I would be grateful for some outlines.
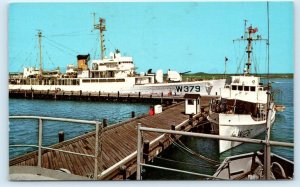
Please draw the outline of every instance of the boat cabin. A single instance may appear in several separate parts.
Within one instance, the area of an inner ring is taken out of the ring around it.
[[[223,98],[235,100],[238,100],[256,103],[266,103],[267,99],[266,88],[260,83],[260,79],[259,77],[249,76],[232,76],[232,79],[231,84],[225,86],[225,88],[221,90],[222,99]]]

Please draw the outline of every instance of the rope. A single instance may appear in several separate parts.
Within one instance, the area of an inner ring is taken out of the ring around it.
[[[187,165],[196,166],[207,168],[209,168],[210,170],[211,166],[206,166],[201,164],[197,164],[188,162],[179,161],[171,159],[169,159],[161,157],[154,157],[157,159],[171,162],[176,163],[183,164]],[[144,154],[146,153],[143,154],[148,156],[148,154]]]
[[[178,144],[174,139],[170,137],[172,141],[173,144],[178,147],[184,150],[192,155],[199,157],[199,158],[204,160],[210,163],[215,165],[219,165],[220,163],[218,161],[205,157],[205,156],[198,153],[197,153],[189,148],[180,141],[179,139],[176,141],[180,142]]]

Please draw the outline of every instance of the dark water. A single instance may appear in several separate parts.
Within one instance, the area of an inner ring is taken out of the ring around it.
[[[120,103],[96,102],[72,101],[57,101],[22,99],[9,99],[9,115],[27,115],[44,116],[68,118],[87,120],[101,120],[104,118],[108,119],[108,125],[109,125],[131,118],[131,111],[134,111],[136,116],[138,116],[148,112],[149,106],[144,104]],[[75,123],[48,121],[43,121],[43,145],[47,146],[58,142],[58,131],[65,131],[65,139],[69,139],[89,131],[94,130],[94,126]],[[26,120],[19,120],[11,119],[10,122],[9,143],[12,145],[21,144],[32,144],[37,145],[38,129],[37,130],[38,122],[39,121],[30,119]],[[9,149],[9,157],[12,158],[30,151],[35,150],[35,148],[29,147],[21,147],[17,148],[15,147]]]
[[[135,111],[137,116],[147,112],[150,106],[143,104],[117,103],[83,102],[75,101],[50,101],[38,100],[10,99],[9,104],[9,111],[10,115],[35,115],[50,116],[70,118],[92,120],[108,118],[110,124],[130,118],[130,112]],[[282,94],[278,94],[275,98],[278,104],[282,104],[286,106],[286,111],[276,113],[276,120],[271,131],[271,139],[279,141],[294,142],[294,126],[293,79],[271,79],[273,88],[282,90]],[[214,174],[216,166],[205,161],[184,151],[176,145],[172,145],[150,164],[207,174]],[[218,153],[218,143],[214,140],[193,138],[189,137],[182,137],[181,140],[188,148],[207,157],[221,162],[227,156],[259,150],[264,148],[263,146],[251,144],[244,144],[226,152],[220,155]],[[10,144],[37,144],[37,121],[31,120],[10,120]],[[93,129],[92,127],[69,123],[64,124],[53,122],[45,122],[43,142],[47,143],[43,145],[49,145],[57,142],[57,133],[61,130],[65,131],[65,137],[68,139]],[[185,174],[150,168],[144,168],[143,180],[163,179],[170,180],[183,179],[188,180],[201,179],[201,177]],[[294,153],[291,148],[272,147],[272,152],[294,161]],[[14,148],[10,150],[10,159],[25,152],[33,150],[32,148]],[[263,139],[264,135],[257,137]]]

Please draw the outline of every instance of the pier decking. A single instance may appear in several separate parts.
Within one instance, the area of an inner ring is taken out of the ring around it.
[[[121,180],[126,179],[136,172],[137,138],[137,126],[139,122],[145,127],[153,127],[165,129],[173,129],[188,131],[196,124],[199,124],[204,118],[200,113],[190,118],[190,116],[184,114],[184,103],[182,102],[165,108],[162,113],[151,116],[146,115],[129,120],[129,121],[107,127],[103,129],[100,142],[101,142],[102,148],[100,152],[101,157],[98,157],[98,170],[99,172],[98,179],[107,180]],[[94,158],[77,155],[50,150],[42,150],[42,160],[41,167],[56,170],[62,168],[68,169],[73,174],[83,176],[92,176],[94,172]],[[91,132],[69,140],[65,141],[52,146],[50,147],[52,148],[92,155],[95,153],[95,132]],[[172,139],[167,135],[150,132],[145,132],[143,135],[145,145],[144,148],[144,152],[149,153],[143,158],[146,160],[150,160],[166,148],[172,143]],[[10,166],[36,166],[38,161],[38,152],[33,152],[10,160]],[[209,97],[202,97],[201,100],[202,105],[207,104],[210,99]]]

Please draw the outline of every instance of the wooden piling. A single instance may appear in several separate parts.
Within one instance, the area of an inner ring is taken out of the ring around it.
[[[107,127],[107,119],[105,118],[103,118],[103,128]]]
[[[64,140],[64,131],[60,131],[59,130],[58,135],[59,142],[63,142]]]
[[[149,140],[145,140],[143,144],[143,150],[144,156],[143,154],[144,163],[147,163],[149,160],[150,144],[150,141]]]
[[[127,167],[125,165],[121,165],[123,166],[120,166],[120,174],[122,175],[122,179],[125,180],[127,179]]]
[[[189,125],[193,125],[193,114],[189,114]]]

